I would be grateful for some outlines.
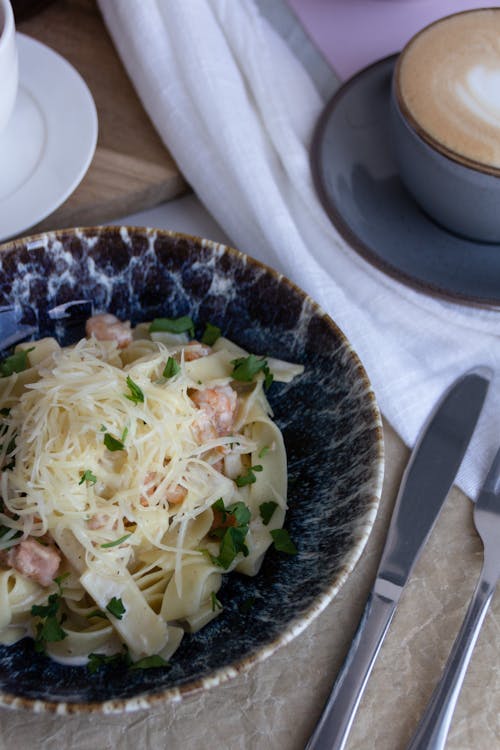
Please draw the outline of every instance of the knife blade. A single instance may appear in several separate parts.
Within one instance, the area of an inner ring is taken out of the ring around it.
[[[462,376],[446,391],[430,415],[419,436],[403,476],[376,576],[354,639],[316,728],[309,740],[305,750],[341,750],[344,746],[362,695],[375,660],[393,617],[401,594],[422,549],[430,534],[462,461],[482,409],[492,375],[487,367],[478,367]]]

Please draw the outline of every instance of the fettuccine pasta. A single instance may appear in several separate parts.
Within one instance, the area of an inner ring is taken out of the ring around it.
[[[303,367],[249,354],[221,336],[207,344],[191,340],[178,322],[165,319],[133,328],[106,314],[88,320],[86,338],[66,349],[50,338],[17,346],[15,354],[3,363],[0,384],[1,429],[0,464],[0,643],[10,644],[29,634],[37,647],[59,662],[97,666],[118,654],[136,666],[161,666],[174,654],[185,632],[195,632],[223,611],[218,596],[223,574],[233,571],[255,576],[267,549],[282,531],[286,508],[287,474],[284,444],[264,391],[272,379],[291,380]],[[281,537],[281,547],[293,551],[293,542]]]

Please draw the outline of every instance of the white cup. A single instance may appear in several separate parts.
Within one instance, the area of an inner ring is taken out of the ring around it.
[[[14,14],[9,0],[0,0],[0,136],[9,121],[14,108],[18,86],[18,63]]]

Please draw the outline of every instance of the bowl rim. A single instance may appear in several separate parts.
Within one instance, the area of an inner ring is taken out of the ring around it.
[[[125,230],[129,234],[137,234],[149,236],[166,236],[190,241],[201,247],[209,247],[215,253],[227,253],[241,263],[259,268],[296,292],[328,326],[336,337],[340,340],[354,365],[358,377],[364,384],[363,393],[369,404],[375,456],[371,464],[371,471],[368,510],[357,519],[355,532],[357,539],[343,560],[340,572],[324,591],[312,602],[305,612],[292,618],[277,637],[231,664],[214,669],[209,675],[189,681],[179,686],[168,687],[154,693],[141,693],[132,697],[89,702],[44,700],[19,696],[0,690],[0,706],[13,709],[24,709],[39,714],[67,715],[84,714],[117,714],[149,709],[160,704],[174,703],[226,682],[230,679],[246,672],[297,637],[331,602],[344,584],[359,560],[371,533],[381,500],[385,457],[382,418],[371,383],[362,362],[344,333],[328,314],[302,289],[282,273],[247,254],[223,243],[182,232],[146,227],[116,224],[112,225],[76,227],[44,232],[12,239],[0,245],[0,254],[30,245],[32,250],[39,246],[42,240],[56,240],[66,236],[119,233]]]

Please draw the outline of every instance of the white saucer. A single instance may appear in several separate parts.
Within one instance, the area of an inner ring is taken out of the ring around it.
[[[98,129],[96,108],[90,91],[78,72],[61,56],[43,44],[19,32],[17,36],[19,60],[19,89],[14,112],[5,131],[0,134],[0,241],[16,235],[40,221],[61,205],[81,181],[89,166],[95,150]]]

